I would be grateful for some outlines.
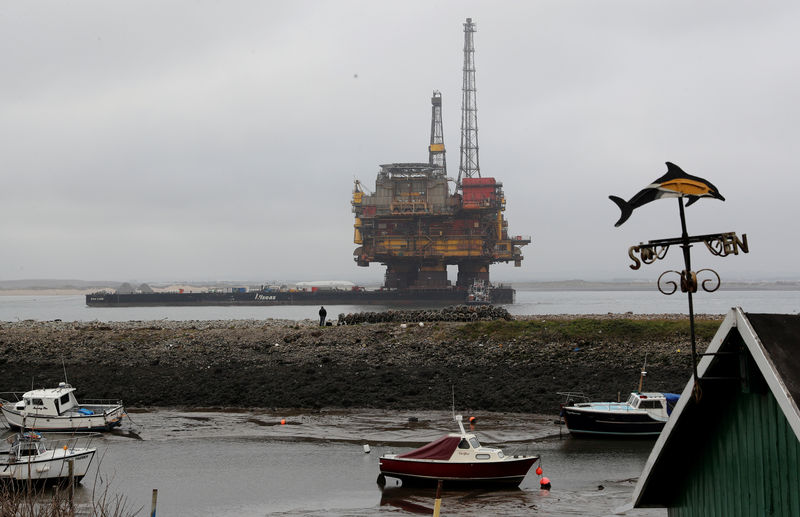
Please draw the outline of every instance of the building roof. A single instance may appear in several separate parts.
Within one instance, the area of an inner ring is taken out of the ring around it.
[[[698,434],[709,427],[721,410],[714,405],[724,394],[740,387],[742,380],[738,376],[740,368],[740,346],[744,348],[758,369],[795,435],[800,442],[800,411],[797,406],[800,399],[800,315],[744,313],[738,306],[728,313],[697,366],[702,394],[699,403],[693,396],[694,381],[691,377],[687,383],[669,421],[656,442],[634,492],[633,507],[666,506],[676,485],[674,477],[684,472],[687,458],[700,453]],[[736,372],[735,378],[730,372]]]

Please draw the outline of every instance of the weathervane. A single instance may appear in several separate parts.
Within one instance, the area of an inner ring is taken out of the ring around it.
[[[672,197],[678,198],[679,209],[682,233],[681,237],[655,240],[629,247],[628,255],[634,263],[628,267],[635,270],[639,269],[642,263],[650,264],[665,257],[671,245],[680,245],[683,251],[685,269],[681,271],[667,270],[659,276],[657,284],[659,291],[666,295],[671,295],[679,289],[687,294],[689,309],[694,390],[695,398],[699,400],[701,393],[697,375],[697,361],[695,327],[692,294],[698,291],[698,274],[708,273],[714,276],[701,282],[700,287],[707,292],[714,292],[720,287],[721,281],[718,273],[712,269],[692,270],[690,252],[693,243],[703,242],[713,255],[724,257],[732,254],[749,253],[746,233],[740,239],[734,232],[689,236],[687,232],[683,198],[688,198],[686,208],[704,196],[724,201],[725,199],[714,185],[705,179],[687,174],[675,164],[666,161],[668,172],[656,180],[627,201],[615,196],[608,197],[620,207],[621,215],[614,227],[619,227],[630,217],[634,209],[657,199]],[[680,282],[663,280],[665,276],[672,273],[677,274]]]

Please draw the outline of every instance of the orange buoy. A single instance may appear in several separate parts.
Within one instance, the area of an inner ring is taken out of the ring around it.
[[[285,425],[286,424],[286,420],[285,419],[281,419],[280,423],[281,425]]]
[[[543,471],[543,470],[540,465],[539,467],[537,467],[536,471],[535,471],[537,475],[542,475]]]
[[[469,421],[472,425],[473,424],[476,422],[477,418],[475,416],[471,416],[469,419]]]
[[[551,484],[549,478],[545,477],[544,477],[540,480],[540,488],[548,490],[551,488]]]

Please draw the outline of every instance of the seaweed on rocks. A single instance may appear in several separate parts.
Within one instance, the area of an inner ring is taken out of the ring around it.
[[[438,409],[450,407],[451,385],[458,393],[465,410],[516,411],[538,413],[558,411],[558,391],[583,391],[594,397],[615,399],[635,388],[645,353],[648,364],[647,390],[680,391],[691,375],[688,318],[669,315],[540,316],[452,321],[437,320],[463,311],[420,311],[426,319],[411,319],[407,311],[392,311],[391,322],[346,324],[320,328],[317,321],[255,320],[103,322],[3,322],[0,331],[0,391],[25,391],[31,387],[53,386],[64,379],[64,365],[79,398],[122,398],[126,406],[247,407]],[[698,316],[698,350],[703,351],[722,318]],[[474,306],[471,315],[486,306]]]

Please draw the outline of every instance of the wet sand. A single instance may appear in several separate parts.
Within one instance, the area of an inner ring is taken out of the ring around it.
[[[123,497],[127,510],[143,509],[138,515],[149,512],[152,489],[158,489],[158,515],[258,516],[279,514],[289,516],[364,516],[433,513],[434,490],[399,486],[392,478],[383,490],[376,483],[379,455],[390,452],[402,453],[455,430],[450,411],[323,410],[310,412],[246,411],[181,411],[173,408],[132,413],[123,430],[96,436],[91,445],[98,448],[98,461],[75,493],[80,509],[99,493]],[[559,430],[547,415],[479,412],[463,414],[478,417],[474,431],[483,444],[502,447],[507,454],[540,454],[542,468],[553,484],[550,491],[539,490],[539,478],[532,470],[517,489],[489,490],[445,489],[442,502],[442,514],[466,516],[540,514],[554,517],[610,515],[629,500],[653,442],[558,438]],[[637,510],[626,515],[664,517],[666,510]],[[364,454],[364,444],[371,446],[371,453]]]

